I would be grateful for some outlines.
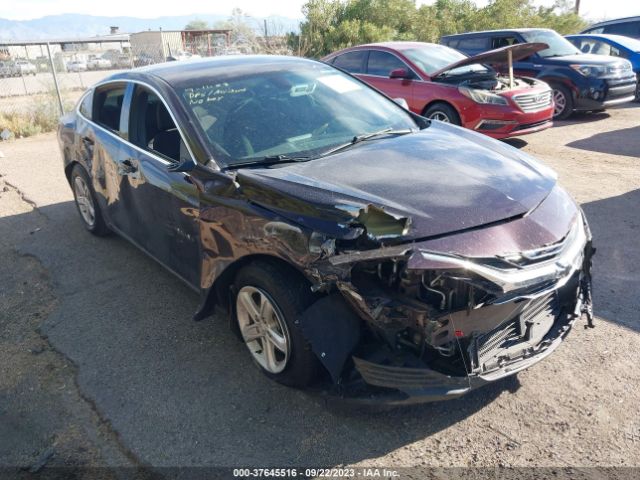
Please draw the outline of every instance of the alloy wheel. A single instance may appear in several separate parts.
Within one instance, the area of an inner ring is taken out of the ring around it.
[[[289,333],[283,317],[276,304],[266,292],[253,286],[245,286],[237,293],[236,306],[236,313],[241,334],[246,345],[257,363],[270,374],[280,374],[285,368],[290,356],[291,345]]]
[[[554,116],[558,116],[563,113],[567,105],[567,100],[565,94],[561,90],[555,89],[553,90],[554,106]]]
[[[435,111],[427,118],[434,120],[436,120],[441,121],[445,123],[451,123],[450,119],[446,113],[441,111]]]
[[[84,179],[80,176],[76,176],[74,180],[74,188],[75,200],[83,220],[89,227],[93,227],[95,223],[95,208],[92,195],[89,188]]]

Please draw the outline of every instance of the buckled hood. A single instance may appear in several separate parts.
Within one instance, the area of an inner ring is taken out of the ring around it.
[[[541,203],[555,185],[556,178],[553,172],[519,150],[464,129],[434,121],[431,126],[420,132],[403,136],[382,138],[359,144],[346,151],[303,163],[289,163],[267,167],[239,169],[236,178],[242,192],[253,203],[275,212],[300,225],[340,237],[348,237],[372,206],[378,222],[381,210],[395,220],[407,219],[397,236],[406,239],[426,238],[477,227],[524,215]]]

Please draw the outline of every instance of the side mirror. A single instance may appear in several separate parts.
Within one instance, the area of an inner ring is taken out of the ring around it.
[[[409,110],[409,107],[407,102],[404,98],[400,97],[396,98],[393,98],[394,102],[401,106],[402,107],[407,110]]]
[[[171,162],[167,167],[168,170],[172,172],[187,172],[191,171],[195,169],[197,165],[197,163],[191,159],[183,159],[180,161]]]
[[[404,68],[393,69],[389,74],[389,78],[394,79],[409,79],[410,77],[409,72]]]

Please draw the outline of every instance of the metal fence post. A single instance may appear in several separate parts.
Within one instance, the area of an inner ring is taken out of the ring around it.
[[[46,43],[48,56],[53,76],[54,84],[56,91],[60,109],[61,115],[65,115],[63,103],[59,86],[55,67],[51,53],[50,46],[49,42]]]

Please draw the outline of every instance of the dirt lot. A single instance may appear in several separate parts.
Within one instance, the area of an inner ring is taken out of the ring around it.
[[[590,221],[598,249],[595,259],[596,329],[584,330],[581,322],[562,347],[547,360],[513,377],[454,401],[386,411],[329,407],[318,397],[274,384],[259,373],[220,317],[197,323],[189,319],[199,299],[175,278],[117,236],[98,240],[83,230],[63,174],[54,134],[0,144],[0,387],[0,466],[37,470],[54,466],[316,466],[360,465],[384,467],[573,467],[640,466],[640,316],[640,106],[635,105],[599,114],[579,116],[552,129],[511,142],[555,168],[562,183],[582,205]],[[636,475],[638,470],[612,472],[621,479]],[[580,475],[597,476],[598,471],[586,469]],[[413,478],[424,478],[412,469]]]

